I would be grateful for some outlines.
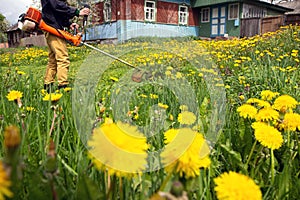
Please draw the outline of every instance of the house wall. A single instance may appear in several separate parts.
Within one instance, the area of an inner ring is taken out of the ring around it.
[[[156,22],[145,22],[144,17],[144,4],[145,0],[111,0],[112,14],[112,19],[109,23],[105,23],[103,19],[103,2],[98,3],[98,9],[100,13],[101,19],[97,25],[87,29],[86,40],[91,40],[118,39],[118,41],[125,41],[132,38],[137,37],[149,36],[166,37],[193,36],[198,36],[199,22],[198,23],[199,15],[193,12],[193,9],[189,5],[190,1],[188,0],[174,0],[156,1]],[[188,25],[178,25],[178,14],[179,6],[184,4],[189,6],[189,13]]]
[[[138,37],[174,37],[195,36],[199,36],[199,28],[196,26],[193,27],[185,26],[172,25],[162,24],[146,23],[137,21],[127,20],[120,20],[107,24],[97,25],[92,28],[88,28],[86,35],[86,40],[104,40],[108,39],[112,40],[114,39],[119,42],[123,42],[130,39]]]
[[[220,6],[226,6],[226,27],[225,33],[229,35],[228,36],[238,37],[240,33],[240,26],[239,28],[240,19],[236,20],[229,20],[228,17],[228,8],[230,4],[220,4]],[[201,18],[200,20],[201,15],[199,14],[199,36],[204,37],[211,37],[211,18],[209,22],[201,22]],[[202,7],[202,8],[206,8],[209,7],[210,9],[210,19],[212,15],[212,8],[215,6],[204,6],[206,7]],[[241,17],[242,8],[242,4],[239,5],[239,11]],[[200,11],[198,12],[199,13],[200,13]],[[201,7],[200,9],[201,10]]]
[[[289,24],[295,25],[298,24],[299,26],[300,22],[300,14],[288,14],[286,17],[286,22],[287,26]]]
[[[118,41],[121,42],[125,41],[132,38],[141,37],[177,37],[192,36],[196,36],[199,34],[198,29],[199,31],[198,27],[194,26],[194,27],[162,24],[148,23],[147,23],[128,20],[126,22],[122,21],[118,21],[118,26],[122,26],[122,25],[126,24],[126,28],[122,29],[123,28],[119,29],[125,31],[123,32],[118,32]]]

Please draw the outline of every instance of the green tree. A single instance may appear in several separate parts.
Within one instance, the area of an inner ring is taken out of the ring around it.
[[[7,31],[9,25],[8,22],[4,16],[0,13],[0,43],[8,41],[7,40],[7,36],[5,32]]]

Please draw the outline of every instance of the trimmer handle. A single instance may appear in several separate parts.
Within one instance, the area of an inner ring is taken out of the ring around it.
[[[84,15],[83,20],[83,27],[85,27],[87,23],[88,15]],[[90,6],[87,4],[83,4],[84,9],[85,8],[89,8],[90,10]]]

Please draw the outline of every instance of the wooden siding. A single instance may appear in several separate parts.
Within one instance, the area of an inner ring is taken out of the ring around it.
[[[269,32],[272,32],[278,30],[284,23],[284,16],[272,16],[274,17],[270,17],[264,18],[262,19],[261,28],[261,34]]]
[[[176,24],[178,24],[178,4],[174,3],[162,2],[157,2],[157,18],[156,22],[159,23]]]
[[[200,14],[194,13],[192,8],[189,6],[190,2],[189,0],[174,1],[170,1],[164,0],[166,1],[156,1],[156,21],[152,23],[154,23],[177,24],[178,24],[178,15],[179,5],[187,5],[189,10],[188,25],[195,26],[199,25],[198,19]],[[144,5],[145,0],[111,0],[111,4],[112,16],[111,22],[119,20],[127,20],[140,21],[144,21]],[[98,12],[97,15],[100,19],[96,20],[97,17],[93,17],[92,22],[94,24],[101,24],[106,23],[104,20],[103,10],[104,6],[104,2],[100,2],[96,4],[96,10],[94,11]]]
[[[286,16],[286,24],[290,24],[294,25],[298,24],[299,26],[300,22],[300,13],[298,14],[290,14]]]
[[[263,34],[269,32],[273,32],[279,29],[281,27],[280,26],[284,25],[285,21],[284,20],[284,16],[271,16],[273,17],[259,18],[252,18],[242,19],[241,22],[241,31],[240,36],[243,37],[250,37],[256,35]]]
[[[260,34],[260,29],[261,19],[256,17],[257,18],[249,18],[241,19],[241,30],[240,37],[249,37]]]
[[[132,10],[131,13],[132,14],[131,19],[135,21],[144,21],[144,0],[132,0],[131,7]]]

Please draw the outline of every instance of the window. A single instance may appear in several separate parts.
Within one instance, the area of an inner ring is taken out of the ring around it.
[[[111,21],[111,3],[110,1],[106,1],[104,4],[103,15],[104,13],[104,21],[107,22]]]
[[[210,20],[210,8],[202,8],[201,11],[201,22],[209,22]]]
[[[178,12],[179,18],[179,24],[183,24],[184,25],[188,24],[188,7],[186,6],[179,6],[179,14]]]
[[[155,1],[145,1],[145,5],[144,9],[145,19],[147,21],[155,21],[155,11],[156,13]]]
[[[228,9],[229,14],[228,15],[228,19],[231,20],[238,19],[239,17],[239,4],[230,4],[229,7],[229,11]]]

